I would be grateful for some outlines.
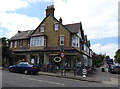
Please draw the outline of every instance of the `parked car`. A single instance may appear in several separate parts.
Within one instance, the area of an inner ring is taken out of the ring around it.
[[[120,74],[120,65],[111,65],[110,67],[109,65],[108,71],[111,73],[115,73]]]
[[[10,72],[17,72],[27,74],[37,74],[39,71],[39,67],[36,65],[29,64],[28,62],[21,62],[15,65],[10,66],[9,69]]]

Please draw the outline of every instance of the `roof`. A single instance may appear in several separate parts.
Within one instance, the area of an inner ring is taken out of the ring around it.
[[[38,36],[44,36],[46,35],[42,32],[38,32],[40,33],[36,33],[30,36],[33,36],[31,37]]]
[[[82,29],[81,30],[82,25],[81,22],[79,23],[68,24],[64,25],[59,22],[54,16],[49,15],[45,18],[44,19],[40,24],[35,30],[21,31],[20,31],[10,39],[12,40],[16,40],[23,39],[27,39],[31,36],[46,35],[42,33],[40,33],[36,34],[35,32],[39,26],[43,23],[45,19],[49,16],[53,17],[53,18],[57,21],[70,32],[73,33],[78,33],[80,29],[81,31]]]
[[[75,23],[71,24],[64,25],[70,32],[74,33],[78,33],[80,29],[80,27],[83,25],[80,23]]]
[[[25,31],[18,31],[18,33],[9,39],[11,40],[15,40],[24,39],[28,39],[33,32],[35,30],[29,30]]]

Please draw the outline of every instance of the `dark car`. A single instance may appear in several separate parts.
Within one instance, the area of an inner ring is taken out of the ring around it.
[[[27,74],[36,74],[40,71],[39,70],[38,66],[33,65],[28,63],[29,62],[21,62],[15,65],[10,66],[9,69],[10,72],[17,72]]]
[[[111,65],[112,66],[109,66],[108,70],[111,74],[112,73],[120,74],[120,65]]]

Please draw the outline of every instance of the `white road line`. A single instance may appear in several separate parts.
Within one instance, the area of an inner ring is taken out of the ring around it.
[[[66,84],[59,83],[48,81],[41,80],[30,78],[23,77],[21,78],[32,80],[41,82],[54,84],[60,85],[64,85]]]

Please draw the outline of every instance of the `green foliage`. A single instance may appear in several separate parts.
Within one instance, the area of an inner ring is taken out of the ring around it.
[[[95,59],[93,59],[93,65],[95,65],[99,67],[99,66],[103,65],[104,61],[105,55],[100,54],[98,55],[97,53]]]
[[[11,60],[13,59],[12,56],[12,52],[13,51],[9,50],[10,44],[10,40],[4,37],[2,39],[1,37],[2,43],[2,61],[3,65],[6,64],[10,65]]]
[[[114,60],[116,63],[120,63],[120,50],[119,48],[116,52],[114,58],[116,59]]]
[[[10,57],[11,53],[12,53],[9,49],[10,42],[9,39],[8,39],[4,37],[3,39],[2,37],[2,56],[3,58],[7,58]]]

